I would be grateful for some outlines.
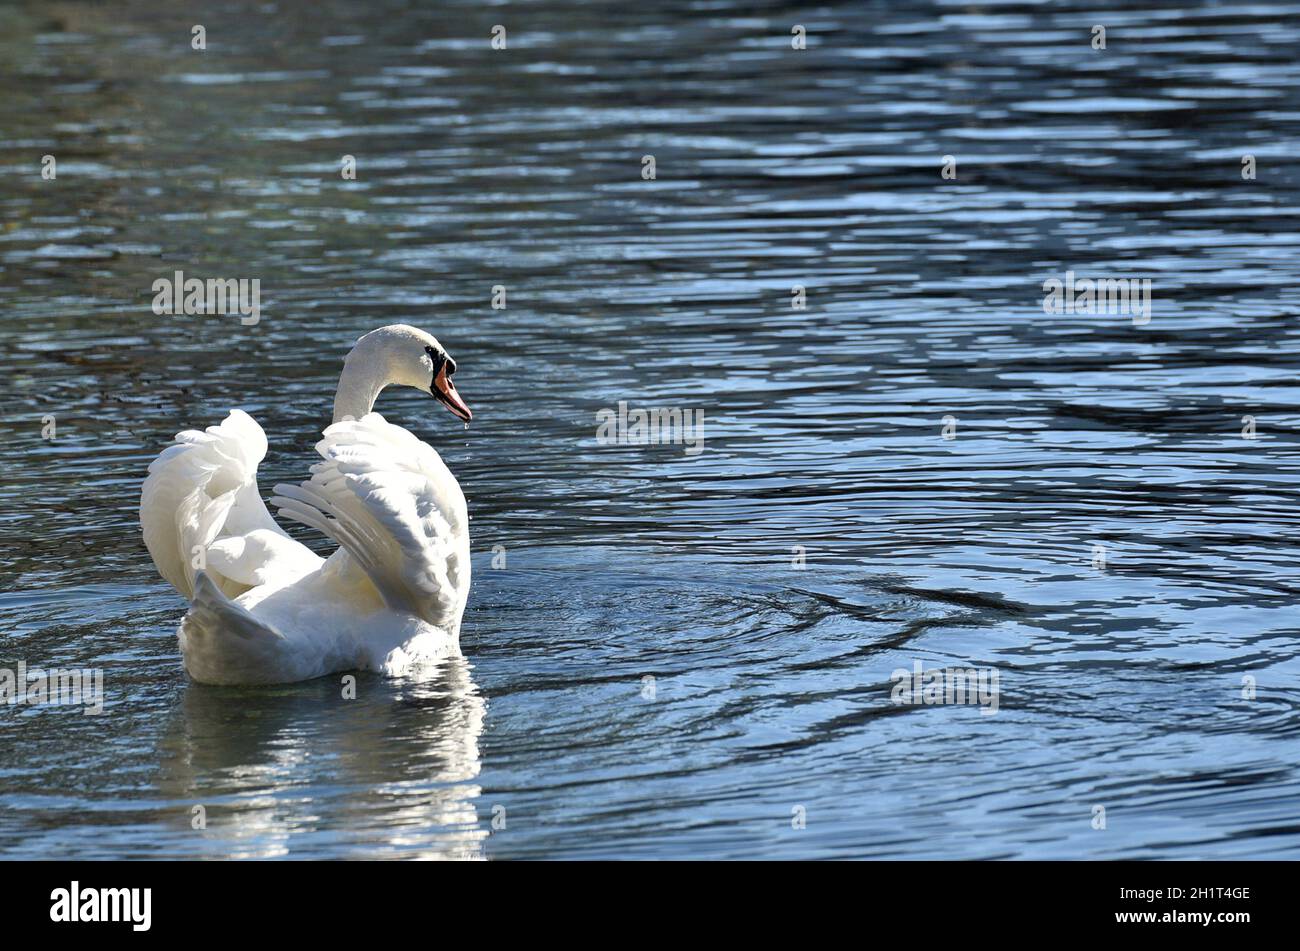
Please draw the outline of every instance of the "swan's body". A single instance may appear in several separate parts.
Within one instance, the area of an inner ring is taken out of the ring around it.
[[[282,514],[321,531],[340,545],[326,560],[288,536],[272,518],[260,496],[255,475],[268,446],[259,424],[239,409],[205,432],[185,431],[152,464],[142,489],[141,516],[145,542],[161,575],[193,603],[178,632],[185,667],[196,681],[226,684],[283,683],[345,670],[366,669],[397,675],[459,650],[459,629],[469,589],[470,568],[467,505],[456,479],[432,448],[370,410],[381,389],[394,383],[429,390],[463,420],[471,416],[449,379],[456,366],[434,338],[414,328],[395,324],[363,336],[346,360],[335,401],[334,420],[316,447],[322,458],[302,485],[276,485],[273,502]]]

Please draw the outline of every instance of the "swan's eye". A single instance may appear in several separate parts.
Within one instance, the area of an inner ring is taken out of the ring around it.
[[[446,366],[446,375],[449,377],[455,374],[457,367],[456,362],[448,355],[444,352],[437,351],[432,346],[425,346],[425,352],[430,358],[432,362],[435,375],[440,368],[444,365]]]

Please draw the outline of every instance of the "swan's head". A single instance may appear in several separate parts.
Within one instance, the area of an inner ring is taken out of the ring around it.
[[[345,378],[350,367],[355,365],[368,376],[382,380],[380,388],[387,385],[410,386],[429,393],[459,418],[468,422],[472,417],[472,413],[457,391],[452,379],[457,367],[455,361],[433,335],[408,325],[396,324],[379,328],[361,337],[345,361]]]

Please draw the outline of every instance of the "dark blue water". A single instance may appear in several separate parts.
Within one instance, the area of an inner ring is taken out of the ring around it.
[[[1300,856],[1300,629],[1296,582],[1300,531],[1300,201],[1300,5],[750,4],[232,3],[197,14],[154,0],[111,5],[17,3],[0,8],[0,312],[6,457],[0,488],[0,665],[102,667],[107,710],[98,718],[64,706],[0,707],[0,852],[9,857],[629,857],[1252,858]],[[337,677],[281,688],[211,688],[187,682],[174,638],[185,604],[153,571],[134,511],[145,466],[175,432],[245,408],[271,438],[260,485],[305,478],[345,352],[360,333],[397,320],[427,328],[455,355],[475,423],[467,430],[418,393],[385,393],[377,408],[439,449],[469,498],[476,565],[459,660],[425,683],[359,676],[357,700],[343,700]],[[262,281],[262,318],[155,316],[151,282],[175,271]],[[1043,311],[1043,281],[1066,274],[1152,280],[1151,318]],[[703,412],[705,446],[600,444],[596,414],[620,403]],[[998,706],[893,703],[891,672],[916,665],[996,671]],[[791,50],[791,25],[807,27],[807,50]],[[207,50],[189,48],[193,23],[206,26]],[[507,26],[507,50],[490,48],[492,25]],[[357,157],[357,180],[339,177],[342,155]],[[1107,26],[1107,49],[1091,48],[1093,24]],[[41,179],[44,154],[57,156],[57,179]]]

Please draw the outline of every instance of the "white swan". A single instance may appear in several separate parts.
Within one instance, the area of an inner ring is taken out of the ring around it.
[[[268,446],[259,424],[239,409],[205,432],[185,431],[151,465],[142,488],[140,514],[145,543],[161,575],[193,603],[177,631],[185,666],[193,680],[221,684],[261,684],[299,681],[342,670],[369,669],[396,676],[459,650],[459,629],[471,579],[466,501],[457,481],[433,449],[371,410],[379,392],[388,385],[407,385],[429,392],[463,421],[473,416],[450,380],[457,365],[433,336],[407,325],[389,325],[362,336],[346,358],[335,397],[333,421],[316,447],[324,461],[311,466],[312,478],[300,485],[276,485],[272,502],[285,516],[322,531],[340,546],[327,560],[285,534],[269,513],[257,488],[256,471]]]

